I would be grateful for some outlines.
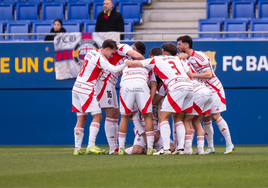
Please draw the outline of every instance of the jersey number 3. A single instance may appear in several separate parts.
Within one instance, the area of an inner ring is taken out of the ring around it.
[[[82,66],[80,70],[79,76],[82,77],[84,73],[86,67],[88,63],[88,60],[84,60]]]
[[[176,70],[178,72],[174,73],[177,75],[181,75],[180,71],[178,69],[173,61],[170,61],[168,62],[171,66],[172,64],[171,68]]]

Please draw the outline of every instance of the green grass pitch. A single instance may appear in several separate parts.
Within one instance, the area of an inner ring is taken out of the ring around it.
[[[16,147],[0,146],[0,187],[77,187],[143,187],[221,187],[225,188],[232,187],[237,187],[241,188],[248,187],[268,187],[268,146],[236,146],[236,150],[232,154],[226,155],[223,154],[225,147],[221,146],[216,147],[216,153],[212,155],[199,156],[195,155],[169,156],[130,156],[89,155],[79,156],[72,156],[73,147]]]

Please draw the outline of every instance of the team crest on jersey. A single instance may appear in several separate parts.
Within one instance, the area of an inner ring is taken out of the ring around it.
[[[217,63],[215,59],[216,51],[205,51],[207,52],[201,51],[202,52],[207,55],[211,62],[213,70],[214,70],[214,73],[216,71]]]
[[[78,42],[74,48],[73,53],[73,58],[77,64],[81,66],[83,62],[84,57],[88,51],[94,49],[98,49],[100,48],[96,42],[94,40],[90,39],[85,39],[81,40],[79,43]]]

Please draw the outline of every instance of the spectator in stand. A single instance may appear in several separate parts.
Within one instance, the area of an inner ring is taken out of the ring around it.
[[[55,19],[53,23],[53,27],[50,31],[50,33],[64,33],[66,32],[65,28],[62,27],[62,20],[60,19],[56,19],[56,21]],[[44,40],[45,41],[53,41],[55,36],[56,35],[47,35]]]
[[[98,14],[97,20],[95,28],[95,32],[107,32],[111,31],[124,32],[124,21],[121,14],[119,12],[118,13],[114,7],[113,9],[113,1],[111,0],[104,0],[103,5],[104,11]],[[122,40],[124,39],[124,35],[121,35],[120,38]]]

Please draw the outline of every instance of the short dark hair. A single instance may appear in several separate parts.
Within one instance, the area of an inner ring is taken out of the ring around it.
[[[181,36],[177,38],[177,42],[182,41],[184,43],[188,43],[189,44],[189,48],[192,49],[193,42],[191,37],[187,35],[183,35],[185,36]]]
[[[55,21],[54,19],[53,25],[55,22],[59,22],[62,27],[62,20],[60,19],[56,19]]]
[[[103,48],[107,48],[107,47],[111,49],[116,49],[117,51],[118,47],[117,44],[114,40],[108,39],[107,39],[103,42],[102,47]]]
[[[175,56],[177,53],[177,49],[176,45],[170,42],[168,43],[166,43],[162,44],[162,48],[163,50],[168,52],[173,56]]]
[[[150,49],[149,54],[148,53],[149,57],[151,56],[155,56],[162,55],[162,50],[158,47],[152,47],[154,48]]]
[[[143,55],[146,53],[146,47],[144,43],[140,41],[138,41],[134,43],[135,46],[138,52]]]

